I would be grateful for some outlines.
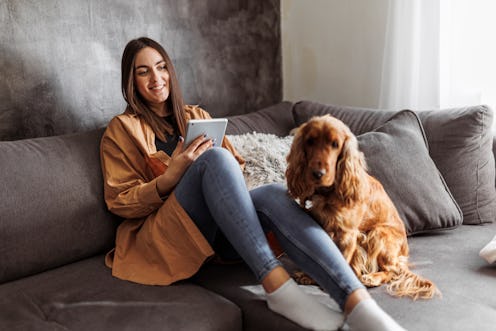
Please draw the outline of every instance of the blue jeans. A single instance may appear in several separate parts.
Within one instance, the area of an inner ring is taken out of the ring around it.
[[[293,200],[289,196],[286,188],[281,184],[271,184],[254,189],[250,193],[260,219],[265,229],[272,230],[281,246],[294,263],[317,282],[340,306],[344,311],[344,305],[349,295],[356,289],[365,288],[354,273],[337,246],[320,225]]]
[[[202,233],[220,256],[235,258],[238,253],[255,274],[259,282],[272,270],[281,264],[274,255],[265,237],[265,232],[272,231],[288,256],[304,271],[329,293],[342,309],[349,294],[359,288],[364,288],[351,269],[334,243],[318,224],[289,197],[284,186],[277,184],[263,186],[248,192],[239,165],[230,152],[221,148],[212,148],[200,156],[187,170],[175,190],[177,200],[196,224]],[[223,242],[226,237],[230,244]]]
[[[175,191],[176,199],[194,222],[218,255],[224,258],[242,258],[254,272],[258,281],[262,280],[270,271],[281,264],[274,255],[266,239],[255,209],[246,186],[239,164],[228,150],[221,148],[211,148],[202,154],[187,170],[176,187]],[[227,238],[232,246],[224,242],[223,237]]]

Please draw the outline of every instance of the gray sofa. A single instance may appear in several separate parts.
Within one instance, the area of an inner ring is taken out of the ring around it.
[[[139,285],[114,278],[104,264],[104,253],[113,246],[114,233],[119,220],[108,212],[104,204],[99,157],[99,143],[103,128],[90,132],[0,143],[0,330],[302,330],[298,326],[268,310],[251,273],[244,264],[230,265],[206,264],[194,278],[165,287]],[[480,225],[454,224],[409,237],[413,269],[433,280],[443,293],[443,297],[427,301],[391,298],[382,287],[369,290],[382,307],[409,330],[494,330],[496,326],[496,269],[478,257],[478,252],[496,233],[496,223],[491,223],[495,216],[493,140],[490,128],[476,125],[492,119],[490,109],[478,107],[467,111],[473,115],[468,116],[462,111],[455,112],[469,118],[462,126],[483,128],[478,135],[465,137],[468,143],[478,144],[481,158],[458,168],[477,177],[477,216],[464,212],[464,219]],[[308,102],[284,102],[259,111],[231,117],[227,134],[240,134],[254,131],[285,136],[294,127],[316,114],[330,113],[348,123],[357,135],[370,131],[387,121],[393,112],[336,107]],[[440,153],[432,157],[462,157],[451,150],[443,151],[443,138],[438,136],[443,129],[446,134],[464,136],[465,132],[453,130],[447,122],[435,122],[444,117],[451,119],[448,113],[431,113],[420,114],[429,143]],[[439,167],[450,166],[438,159]],[[457,173],[448,173],[447,177],[458,177]],[[463,202],[464,196],[452,196]],[[487,189],[488,177],[491,188]]]

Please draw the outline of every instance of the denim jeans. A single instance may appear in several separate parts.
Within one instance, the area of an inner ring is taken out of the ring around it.
[[[274,255],[267,241],[245,183],[239,164],[227,149],[214,147],[203,153],[187,170],[178,184],[175,190],[176,199],[195,223],[206,239],[220,256],[224,258],[242,258],[254,273],[258,281],[262,280],[270,271],[281,264]],[[223,240],[224,235],[232,245],[226,244]]]
[[[329,236],[316,221],[293,200],[289,197],[286,187],[281,184],[271,184],[256,188],[250,192],[252,199],[264,228],[273,232],[281,246],[294,263],[317,282],[339,305],[344,311],[344,305],[348,296],[355,290],[364,287],[354,273],[337,246]]]
[[[281,264],[275,257],[265,237],[265,232],[272,231],[286,253],[300,268],[314,279],[343,309],[347,297],[357,288],[364,288],[347,263],[336,245],[317,223],[288,196],[286,188],[279,184],[266,185],[248,192],[239,165],[230,152],[221,148],[212,148],[200,156],[187,170],[177,186],[175,192],[178,201],[195,223],[217,253],[224,257],[235,257],[237,252],[254,273],[259,282],[272,270]],[[224,236],[231,244],[222,244]]]

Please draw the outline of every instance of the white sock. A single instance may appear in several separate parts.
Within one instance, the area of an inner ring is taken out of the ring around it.
[[[496,236],[479,252],[479,256],[480,256],[486,260],[489,264],[496,262]]]
[[[357,304],[347,318],[347,323],[351,331],[406,331],[384,311],[378,305],[374,299],[365,299]]]
[[[271,310],[282,315],[292,321],[303,327],[313,330],[338,330],[343,323],[344,319],[343,314],[332,310],[322,304],[300,289],[294,280],[291,278],[275,291],[266,295],[268,306]]]

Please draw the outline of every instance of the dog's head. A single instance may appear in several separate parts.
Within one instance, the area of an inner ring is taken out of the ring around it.
[[[288,163],[286,173],[289,192],[293,198],[298,198],[302,204],[317,192],[333,191],[344,200],[356,199],[360,176],[365,172],[365,162],[362,154],[358,149],[357,140],[348,127],[341,121],[329,115],[315,117],[303,124],[297,130],[287,159]]]

